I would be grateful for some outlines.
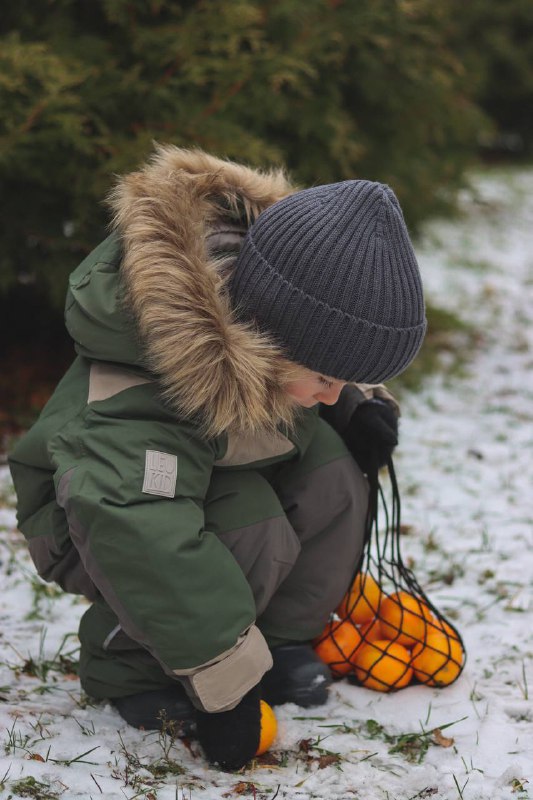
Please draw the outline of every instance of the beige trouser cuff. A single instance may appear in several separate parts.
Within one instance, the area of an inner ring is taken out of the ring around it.
[[[184,670],[175,670],[175,674],[186,681],[188,692],[193,702],[207,712],[212,713],[231,710],[236,707],[244,695],[258,683],[266,672],[272,667],[272,656],[263,635],[256,626],[252,625],[238,640],[235,646],[208,663],[192,669]]]

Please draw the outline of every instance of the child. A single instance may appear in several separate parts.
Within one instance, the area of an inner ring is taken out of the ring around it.
[[[87,694],[110,699],[130,725],[160,727],[162,717],[193,725],[210,762],[237,769],[254,755],[259,741],[260,696],[273,704],[291,701],[306,706],[324,704],[331,676],[310,647],[347,589],[362,554],[368,488],[363,473],[384,463],[396,443],[398,408],[380,383],[406,369],[421,345],[426,327],[420,276],[398,201],[389,187],[367,181],[347,181],[296,192],[280,172],[264,173],[194,151],[162,146],[149,166],[122,179],[113,194],[114,231],[70,276],[65,318],[78,355],[37,422],[12,452],[10,463],[18,498],[18,518],[40,575],[92,601],[80,624],[80,681]]]

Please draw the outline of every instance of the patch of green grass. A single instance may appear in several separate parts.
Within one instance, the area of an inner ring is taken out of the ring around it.
[[[390,745],[389,754],[400,754],[408,761],[412,763],[421,763],[425,756],[432,742],[433,730],[409,733],[403,733],[395,735],[387,733],[383,725],[372,719],[366,720],[366,735],[372,739],[381,739]]]
[[[529,782],[524,778],[513,778],[510,783],[511,788],[512,792],[516,794],[517,800],[527,800],[529,797],[529,795],[525,785]]]
[[[49,673],[58,673],[64,675],[77,675],[79,660],[79,646],[76,633],[69,633],[64,636],[57,650],[52,657],[46,657],[45,652],[46,629],[44,626],[41,630],[37,655],[24,658],[11,644],[11,647],[23,661],[22,665],[9,666],[17,674],[21,674],[40,679],[44,684],[49,678]],[[77,640],[74,648],[67,652],[63,651],[70,638]]]
[[[6,782],[8,777],[11,770],[11,765],[9,765],[7,769],[3,775],[0,779],[0,791],[3,791],[6,787]]]
[[[464,375],[466,363],[469,355],[475,348],[479,335],[475,329],[455,314],[447,310],[428,304],[426,310],[428,322],[428,331],[421,349],[414,361],[405,372],[387,384],[393,393],[400,396],[403,391],[415,391],[420,388],[425,377],[440,372],[449,375]]]
[[[342,771],[341,765],[342,757],[340,753],[322,747],[322,742],[329,736],[319,736],[315,739],[303,739],[299,742],[298,749],[298,756],[303,759],[307,769],[316,766],[320,769],[333,766]],[[312,751],[316,751],[317,755],[315,756]],[[320,726],[323,727],[332,727],[330,726]]]
[[[43,782],[38,780],[32,776],[27,776],[26,778],[16,781],[11,784],[10,788],[15,794],[15,796],[35,798],[35,800],[58,800],[64,790],[63,788],[59,791],[55,790],[50,782]]]
[[[361,735],[370,739],[380,739],[390,746],[388,750],[389,754],[398,754],[411,763],[421,763],[431,745],[447,747],[454,743],[442,736],[442,731],[468,718],[464,717],[458,720],[427,730],[421,724],[421,731],[395,734],[388,733],[382,724],[371,718],[361,725],[353,727],[343,723],[318,726],[320,727],[334,729],[334,732]]]
[[[117,759],[112,773],[112,777],[123,782],[124,786],[133,789],[136,797],[156,798],[157,789],[162,786],[167,778],[186,775],[188,771],[171,755],[180,733],[179,727],[173,720],[167,721],[163,714],[162,719],[162,728],[158,733],[158,743],[161,750],[161,756],[153,760],[149,759],[143,759],[127,747],[120,733],[118,733],[122,763]]]
[[[29,723],[29,727],[33,730],[33,734],[28,733],[24,733],[17,728],[18,716],[13,722],[12,727],[6,730],[7,737],[4,741],[4,750],[6,755],[15,754],[18,750],[25,754],[26,758],[35,758],[34,748],[43,742],[53,738],[54,734],[50,731],[42,721],[41,715],[35,723]],[[43,761],[49,760],[37,755],[36,760]]]
[[[53,601],[64,594],[63,590],[56,584],[46,582],[37,575],[31,574],[32,603],[32,608],[25,617],[26,621],[37,620],[42,620],[50,618],[53,605]]]

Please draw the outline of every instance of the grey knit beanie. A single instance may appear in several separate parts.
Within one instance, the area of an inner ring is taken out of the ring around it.
[[[408,366],[421,346],[426,328],[422,287],[416,259],[397,198],[388,185],[363,180],[352,180],[303,190],[283,199],[263,211],[248,231],[230,279],[229,291],[238,319],[255,322],[259,329],[273,335],[289,359],[319,373],[342,380],[366,383],[380,383],[398,374]]]

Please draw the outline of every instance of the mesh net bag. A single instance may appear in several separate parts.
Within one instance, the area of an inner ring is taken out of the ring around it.
[[[465,650],[460,634],[423,592],[413,573],[402,561],[400,542],[401,520],[400,497],[392,459],[387,464],[391,490],[390,511],[377,472],[369,477],[370,492],[362,560],[348,592],[323,632],[314,642],[316,653],[329,665],[334,677],[349,677],[350,681],[378,691],[395,691],[417,681],[428,686],[447,686],[458,678],[465,663]]]

